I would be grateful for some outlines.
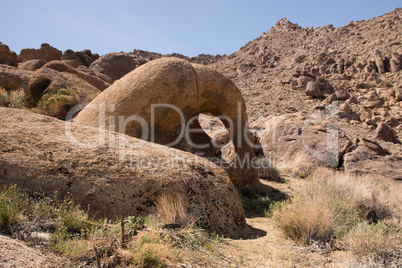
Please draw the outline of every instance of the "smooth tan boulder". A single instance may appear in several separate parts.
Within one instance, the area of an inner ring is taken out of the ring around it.
[[[244,100],[238,88],[226,77],[214,70],[203,65],[191,64],[187,61],[176,58],[162,58],[150,62],[136,69],[117,81],[103,92],[78,114],[74,121],[79,124],[115,130],[118,132],[153,142],[177,148],[201,155],[217,162],[228,171],[234,184],[240,189],[244,190],[255,189],[259,184],[257,173],[251,166],[250,162],[254,156],[247,130],[247,114]],[[207,112],[227,120],[222,120],[231,134],[237,157],[233,163],[227,163],[220,158],[208,135],[203,131],[198,121],[198,114]]]
[[[83,209],[89,208],[91,214],[99,217],[118,218],[122,216],[155,213],[155,204],[160,196],[165,195],[180,198],[187,213],[199,222],[201,227],[226,236],[242,237],[248,233],[241,202],[237,191],[226,172],[221,168],[202,158],[190,153],[148,142],[114,132],[101,132],[97,129],[80,125],[76,125],[50,117],[16,109],[0,108],[0,187],[16,185],[20,188],[42,192],[48,195],[54,195],[56,191],[60,198],[70,193]]]

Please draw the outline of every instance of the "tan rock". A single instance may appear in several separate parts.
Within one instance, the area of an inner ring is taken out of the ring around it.
[[[53,47],[48,44],[44,43],[45,44],[42,44],[40,49],[22,49],[19,55],[19,57],[20,61],[24,62],[30,60],[38,59],[42,59],[48,62],[55,60],[60,60],[62,55],[61,51]]]
[[[36,249],[19,240],[8,237],[9,236],[0,235],[0,263],[5,267],[58,267],[66,265],[67,266],[72,264],[67,260],[49,253],[45,254],[38,249]]]
[[[337,90],[336,89],[335,93],[338,99],[342,101],[345,101],[350,98],[350,94],[348,93],[346,89],[342,88],[341,88]]]
[[[7,90],[7,91],[18,90],[22,88],[25,92],[29,93],[29,80],[30,78],[33,74],[33,72],[24,70],[19,68],[7,65],[4,65],[0,64],[0,88],[3,88]]]
[[[385,73],[384,61],[381,53],[379,50],[376,50],[374,54],[374,57],[375,63],[377,67],[378,72],[381,74]]]
[[[96,71],[104,74],[110,77],[114,81],[119,79],[136,68],[149,61],[148,60],[128,53],[118,53],[112,52],[114,53],[109,53],[101,57],[95,61],[91,64],[90,68]]]
[[[310,82],[312,81],[308,82],[306,87],[305,94],[308,96],[315,98],[322,98],[324,96],[322,90],[320,86],[317,82]]]
[[[14,109],[0,108],[0,137],[0,187],[14,184],[21,188],[42,192],[48,195],[54,195],[56,191],[61,199],[69,193],[82,208],[89,208],[90,214],[111,219],[131,215],[155,213],[155,202],[162,195],[169,195],[182,198],[185,209],[194,219],[198,219],[201,227],[227,236],[240,237],[246,233],[247,229],[242,206],[237,191],[226,172],[221,168],[202,158],[190,153],[150,143],[120,134],[112,132],[103,133],[91,127],[72,125],[51,117]]]
[[[32,71],[36,71],[36,70],[41,68],[42,66],[46,64],[46,61],[42,59],[33,59],[35,60],[31,60],[25,61],[26,62],[20,64],[19,68],[25,70]]]
[[[319,166],[323,165],[333,167],[339,166],[341,157],[350,145],[349,139],[340,131],[330,126],[333,124],[337,125],[336,112],[332,115],[327,114],[329,122],[321,119],[321,114],[326,111],[321,110],[317,110],[311,117],[307,118],[298,113],[276,116],[263,120],[264,128],[262,128],[261,119],[250,124],[250,128],[255,134],[259,143],[261,144],[264,156],[270,160],[275,166],[280,168],[289,167],[297,170],[310,171]],[[331,115],[333,118],[334,122],[331,122]]]
[[[401,163],[402,159],[399,157],[387,154],[380,154],[377,149],[369,148],[375,146],[371,144],[367,145],[370,142],[366,142],[363,144],[359,144],[357,148],[351,152],[345,154],[344,159],[344,167],[346,172],[354,174],[375,174],[389,179],[396,180],[402,180],[402,167]]]
[[[235,163],[231,165],[223,164],[230,174],[235,185],[241,189],[252,188],[259,183],[257,174],[248,163],[254,156],[252,148],[248,142],[247,127],[247,115],[244,101],[238,88],[227,78],[221,74],[203,65],[193,64],[177,58],[162,58],[148,63],[136,69],[116,82],[91,102],[91,108],[86,108],[77,115],[75,123],[108,129],[112,128],[122,133],[161,144],[175,147],[211,158],[219,157],[211,142],[211,138],[203,131],[198,121],[198,114],[208,112],[216,116],[228,118],[231,124],[227,126],[233,136],[233,143],[240,161],[246,161],[243,167]],[[98,107],[106,107],[105,114],[105,124],[100,127],[99,123],[103,116],[99,111]],[[126,119],[133,118],[130,122],[125,123],[121,120],[111,124],[109,119],[118,117]]]
[[[384,123],[379,123],[377,128],[376,130],[376,134],[375,138],[377,139],[386,141],[391,142],[397,142],[397,134],[395,130],[393,129],[388,125]]]

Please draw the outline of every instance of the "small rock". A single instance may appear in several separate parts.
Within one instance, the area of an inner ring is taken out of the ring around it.
[[[378,50],[376,50],[374,56],[375,63],[379,73],[381,74],[385,73],[385,69],[384,62],[381,52]]]
[[[314,80],[312,77],[306,76],[300,76],[297,81],[298,83],[298,87],[304,89],[306,88],[308,83],[311,82],[315,81]]]
[[[341,88],[337,90],[336,89],[335,93],[338,99],[342,101],[345,101],[350,98],[350,94],[345,90],[347,89]]]
[[[315,98],[322,98],[324,96],[322,90],[319,85],[318,83],[309,81],[307,84],[307,86],[305,91],[306,95]]]
[[[391,142],[397,142],[397,134],[395,130],[393,129],[388,125],[384,123],[379,123],[377,128],[376,130],[376,134],[375,138],[377,139],[386,141]]]
[[[326,104],[330,104],[338,100],[338,98],[336,94],[332,94],[328,96],[324,101]]]
[[[346,102],[350,104],[357,104],[358,102],[357,98],[355,96],[351,96]]]

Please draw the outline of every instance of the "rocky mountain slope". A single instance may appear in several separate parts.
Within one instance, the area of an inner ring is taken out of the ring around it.
[[[233,80],[240,89],[245,99],[251,121],[258,117],[282,116],[295,113],[309,119],[317,110],[327,112],[329,107],[337,107],[339,119],[337,123],[341,137],[346,136],[352,144],[346,151],[351,152],[360,147],[370,148],[361,139],[367,139],[377,144],[368,151],[375,153],[376,165],[367,167],[365,171],[377,170],[391,163],[401,163],[402,152],[400,142],[402,135],[401,125],[402,119],[402,56],[402,9],[399,8],[385,15],[364,21],[352,22],[337,29],[330,25],[317,28],[302,28],[284,18],[260,37],[248,43],[237,52],[231,55],[222,57],[210,64]],[[382,154],[377,152],[378,146],[388,148],[388,155],[395,157],[384,166]],[[360,157],[345,157],[351,162],[368,163],[368,159],[364,160]],[[318,127],[329,123],[324,120],[319,120]],[[344,159],[340,157],[338,166],[342,166]],[[293,123],[292,128],[298,124]]]

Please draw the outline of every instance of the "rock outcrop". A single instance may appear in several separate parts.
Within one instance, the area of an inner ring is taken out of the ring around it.
[[[121,134],[73,124],[50,117],[15,109],[0,108],[0,137],[0,188],[9,185],[16,185],[21,188],[53,195],[57,191],[59,198],[71,193],[76,202],[84,208],[89,208],[91,214],[100,217],[117,218],[121,216],[155,213],[155,202],[162,195],[169,195],[182,198],[185,209],[194,219],[198,219],[201,227],[230,237],[242,237],[247,231],[243,210],[237,191],[226,172],[221,168],[204,159],[187,152],[151,143]]]
[[[0,64],[0,87],[3,88],[8,91],[18,90],[22,88],[25,92],[29,92],[29,82],[31,75],[32,77],[33,72],[17,68],[12,66]]]
[[[80,96],[82,101],[85,102],[92,100],[95,96],[108,87],[110,84],[106,81],[96,76],[88,73],[72,67],[61,61],[53,61],[48,63],[34,73],[29,82],[29,89],[34,101],[38,102],[43,95],[48,93],[55,94],[60,88],[69,88],[78,90]]]
[[[358,145],[356,149],[349,153],[346,153],[344,157],[344,168],[346,172],[354,174],[370,174],[379,175],[392,180],[401,181],[402,179],[402,157],[400,156],[390,154],[389,152],[377,144],[369,141],[367,142],[361,141]]]
[[[147,63],[150,60],[128,53],[118,53],[112,52],[114,53],[109,53],[101,57],[97,60],[92,63],[90,67],[91,69],[104,74],[110,77],[113,81],[119,79],[136,68],[143,64]]]
[[[95,99],[83,110],[78,114],[75,120],[76,123],[100,128],[111,129],[135,137],[161,144],[175,147],[214,159],[219,158],[209,136],[202,129],[198,121],[198,114],[206,112],[226,118],[226,126],[230,129],[239,163],[234,162],[233,165],[222,163],[231,175],[232,180],[237,187],[243,190],[255,187],[259,182],[256,173],[249,164],[254,155],[248,140],[246,107],[240,92],[234,84],[227,78],[214,70],[202,65],[191,64],[187,61],[176,58],[162,58],[148,63],[136,69],[117,81]]]
[[[19,59],[22,63],[29,60],[42,59],[48,62],[55,60],[60,60],[62,55],[62,52],[46,43],[42,44],[40,49],[22,49],[19,55]]]
[[[31,71],[35,71],[39,69],[44,65],[46,64],[46,61],[42,59],[33,59],[35,60],[31,60],[25,61],[26,62],[20,64],[19,68],[25,70]]]
[[[10,51],[9,47],[7,45],[3,44],[0,41],[0,64],[3,64],[13,66],[18,66],[18,59],[17,55],[14,51]]]
[[[69,49],[62,54],[61,60],[62,60],[73,67],[77,68],[79,66],[84,66],[88,67],[95,61],[101,57],[97,54],[92,54],[91,50],[87,50],[75,52]]]
[[[305,117],[298,113],[279,116],[275,116],[265,119],[262,118],[250,124],[250,128],[256,137],[256,144],[260,147],[254,147],[261,152],[271,163],[272,167],[283,168],[292,168],[294,171],[307,173],[320,166],[339,167],[343,156],[346,151],[351,144],[350,140],[337,128],[335,114],[327,114],[327,118],[322,119],[321,116],[325,111],[316,110],[318,111],[310,117]]]

